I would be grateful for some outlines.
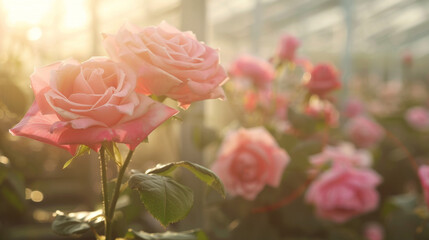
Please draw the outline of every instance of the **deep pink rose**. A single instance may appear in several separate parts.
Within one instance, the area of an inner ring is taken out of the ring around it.
[[[230,68],[230,73],[233,77],[238,78],[242,81],[251,83],[258,88],[266,89],[270,88],[270,84],[274,79],[275,75],[275,71],[272,65],[268,62],[262,59],[248,55],[243,55],[235,60],[232,64]]]
[[[409,109],[406,113],[405,118],[408,123],[414,128],[420,130],[424,130],[429,129],[429,111],[423,107],[414,107]]]
[[[364,231],[364,235],[367,240],[383,240],[384,238],[384,231],[381,225],[377,223],[370,223],[366,225]]]
[[[426,204],[429,208],[429,167],[428,165],[424,165],[419,167],[418,173],[423,191]]]
[[[329,146],[325,147],[321,153],[314,155],[310,156],[310,161],[313,166],[317,168],[322,167],[327,164],[338,165],[343,165],[355,167],[369,167],[372,162],[372,157],[368,151],[363,149],[358,150],[350,143],[343,142],[336,146]]]
[[[365,116],[361,115],[349,120],[347,124],[345,129],[346,133],[350,138],[357,146],[365,148],[370,147],[374,145],[380,141],[384,136],[384,130],[379,124]]]
[[[296,51],[300,44],[299,40],[295,37],[294,36],[285,34],[281,38],[278,47],[277,54],[279,58],[283,60],[294,61]]]
[[[178,112],[143,95],[135,93],[136,78],[132,71],[125,67],[106,58],[96,57],[82,63],[72,60],[67,60],[36,69],[31,76],[31,82],[35,97],[35,101],[25,116],[15,127],[10,130],[12,134],[31,138],[68,149],[73,155],[77,145],[84,144],[97,149],[103,141],[113,141],[128,144],[132,150],[141,142],[158,126],[170,117]]]
[[[195,35],[191,32],[182,32],[164,22],[159,25],[142,28],[129,24],[123,25],[116,35],[104,34],[104,39],[103,43],[107,52],[114,60],[127,63],[136,71],[138,76],[137,91],[147,95],[151,94],[169,97],[180,102],[181,106],[186,108],[190,103],[205,99],[224,98],[224,92],[220,86],[225,82],[227,76],[225,71],[219,63],[219,58],[218,51],[209,47],[196,39]]]
[[[310,186],[306,195],[306,201],[311,204],[315,205],[317,214],[319,217],[339,223],[344,222],[355,216],[366,213],[373,210],[377,207],[379,201],[379,197],[375,187],[380,183],[381,179],[377,173],[369,169],[359,169],[337,165],[319,176]]]
[[[312,70],[310,79],[305,83],[305,87],[309,90],[310,93],[322,96],[329,92],[341,87],[341,83],[339,79],[339,74],[332,65],[328,64],[317,64]]]
[[[356,99],[350,99],[346,102],[344,110],[344,115],[348,118],[353,118],[363,113],[364,113],[364,106],[362,102]]]
[[[275,187],[279,186],[284,169],[289,161],[289,157],[287,153],[278,146],[274,138],[262,127],[257,128],[243,129],[230,133],[224,140],[220,149],[218,157],[212,168],[215,173],[219,176],[228,192],[233,196],[239,195],[248,200],[253,200],[263,189],[266,184]]]

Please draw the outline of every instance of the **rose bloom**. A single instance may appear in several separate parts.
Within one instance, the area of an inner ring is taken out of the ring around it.
[[[428,165],[424,165],[419,167],[418,174],[421,184],[423,191],[426,204],[429,208],[429,167]]]
[[[224,98],[224,92],[220,86],[225,82],[227,76],[225,71],[219,63],[219,56],[217,51],[198,41],[192,32],[182,32],[164,22],[157,26],[153,26],[142,28],[129,24],[123,25],[116,35],[104,34],[104,38],[103,43],[108,54],[116,61],[124,62],[131,66],[137,73],[138,80],[137,87],[138,92],[148,95],[166,96],[178,101],[184,108],[188,107],[190,103],[205,99]]]
[[[369,212],[373,210],[377,207],[379,201],[379,197],[375,188],[381,181],[380,176],[375,172],[370,169],[360,169],[338,165],[320,175],[310,186],[305,197],[307,202],[315,205],[317,214],[321,218],[340,223],[344,222],[355,216]]]
[[[377,143],[383,138],[384,134],[384,129],[377,123],[367,117],[362,115],[363,116],[358,116],[350,120],[346,125],[345,129],[346,133],[355,144],[360,147],[365,148],[371,147]]]
[[[350,99],[346,102],[344,110],[344,115],[348,118],[353,118],[363,113],[364,111],[364,106],[361,101],[360,101],[356,99]]]
[[[333,90],[337,89],[341,87],[341,83],[339,79],[339,74],[333,66],[329,64],[317,64],[312,70],[310,79],[303,85],[308,89],[310,93],[322,96]]]
[[[383,240],[384,236],[384,232],[383,229],[380,224],[376,223],[371,223],[366,225],[364,231],[364,235],[367,240]]]
[[[278,47],[277,54],[281,60],[294,61],[295,57],[295,53],[300,44],[299,40],[295,37],[294,36],[285,34],[281,38]]]
[[[217,159],[211,169],[217,174],[224,184],[227,191],[233,196],[239,195],[248,200],[253,200],[263,189],[266,184],[275,187],[279,186],[284,169],[289,161],[289,157],[287,153],[278,146],[274,138],[262,127],[257,128],[243,129],[230,133],[224,140],[220,149]]]
[[[132,150],[141,142],[159,125],[170,117],[177,113],[177,111],[152,100],[147,96],[135,93],[136,78],[132,71],[124,66],[102,57],[96,57],[81,63],[74,60],[67,60],[36,69],[31,76],[31,83],[35,97],[35,101],[25,116],[15,127],[10,130],[12,134],[32,138],[47,143],[62,147],[68,150],[73,154],[78,144],[84,144],[96,149],[105,141],[113,141],[128,144]]]
[[[337,164],[350,166],[357,167],[369,167],[372,162],[372,157],[368,151],[363,149],[357,150],[351,143],[343,142],[336,146],[329,146],[325,147],[321,153],[314,155],[310,156],[310,162],[313,166],[318,168],[328,164],[338,165]]]
[[[274,79],[275,75],[275,71],[272,65],[268,62],[263,59],[255,57],[248,55],[243,55],[235,60],[232,64],[230,68],[230,73],[233,77],[240,78],[237,79],[245,82],[249,82],[258,88],[267,89],[269,88],[271,83]]]
[[[427,110],[423,107],[414,107],[409,109],[406,113],[405,118],[409,125],[410,125],[414,128],[420,130],[424,130],[429,128],[429,111]]]

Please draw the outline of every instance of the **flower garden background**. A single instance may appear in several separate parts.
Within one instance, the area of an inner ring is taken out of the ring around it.
[[[0,113],[0,239],[193,239],[378,240],[429,239],[429,96],[428,87],[429,37],[426,1],[324,1],[213,1],[209,0],[153,1],[42,0],[2,0],[0,6]]]

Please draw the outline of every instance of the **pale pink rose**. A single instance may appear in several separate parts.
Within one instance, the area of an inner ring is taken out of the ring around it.
[[[263,189],[266,184],[274,187],[278,187],[280,183],[284,169],[289,161],[289,157],[285,150],[280,148],[273,137],[262,127],[256,128],[242,129],[231,133],[225,138],[219,151],[218,157],[211,169],[217,174],[224,184],[227,191],[233,196],[239,195],[248,200],[253,200]]]
[[[153,26],[142,28],[129,24],[123,25],[116,35],[104,34],[104,38],[103,43],[108,54],[116,61],[124,62],[131,66],[137,73],[138,78],[137,91],[147,95],[151,95],[166,96],[178,101],[185,109],[190,103],[206,99],[224,98],[224,92],[220,86],[226,81],[227,76],[225,71],[219,63],[219,58],[218,51],[209,47],[203,43],[198,41],[192,32],[182,32],[167,23],[163,22],[157,26]]]
[[[364,113],[364,106],[362,102],[356,99],[350,99],[346,102],[344,110],[344,115],[348,118],[353,118],[363,113]]]
[[[381,225],[377,223],[371,223],[366,225],[364,231],[364,235],[367,240],[383,240],[384,238],[384,231]]]
[[[286,34],[281,37],[278,47],[277,54],[279,58],[283,60],[294,61],[296,51],[300,44],[299,40],[295,37],[291,35]]]
[[[419,167],[418,173],[422,188],[424,195],[425,201],[427,206],[429,207],[429,167],[428,165],[424,165]]]
[[[314,167],[318,168],[322,167],[327,164],[338,165],[343,165],[357,167],[370,167],[372,161],[372,157],[370,153],[366,150],[361,149],[357,149],[350,143],[343,142],[336,146],[329,146],[325,147],[321,153],[314,155],[310,156],[310,162]]]
[[[361,115],[354,118],[350,119],[345,128],[346,133],[355,144],[360,147],[365,148],[371,147],[377,143],[383,138],[385,133],[383,128],[379,124],[365,116]]]
[[[345,222],[351,218],[374,210],[377,206],[379,201],[379,197],[375,188],[381,181],[380,176],[375,172],[369,169],[360,169],[338,165],[321,174],[310,186],[306,195],[306,201],[311,204],[315,205],[317,215],[321,218],[330,220],[339,223]]]
[[[152,100],[147,96],[135,93],[136,78],[132,71],[124,66],[102,57],[96,57],[81,63],[74,60],[67,60],[36,69],[31,76],[31,82],[35,97],[35,101],[25,116],[15,127],[10,130],[12,134],[31,138],[68,149],[72,154],[78,144],[85,144],[97,149],[103,141],[113,141],[128,144],[132,150],[141,142],[158,126],[170,117],[177,113],[177,111]]]
[[[230,68],[230,74],[234,77],[239,79],[236,80],[242,81],[249,82],[258,88],[266,89],[270,88],[270,84],[274,79],[275,75],[275,71],[272,65],[268,62],[263,59],[248,55],[243,55],[236,59],[232,64]]]
[[[414,128],[420,130],[424,130],[429,129],[429,111],[423,107],[414,107],[409,109],[406,113],[405,118],[408,123],[409,124]]]
[[[327,64],[318,64],[312,69],[310,78],[304,85],[310,93],[322,96],[332,91],[341,87],[341,83],[339,78],[339,74],[333,65]]]

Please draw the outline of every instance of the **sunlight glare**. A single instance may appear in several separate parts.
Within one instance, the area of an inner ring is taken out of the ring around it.
[[[33,26],[41,26],[55,19],[59,22],[59,26],[61,30],[68,29],[80,29],[86,27],[89,21],[88,10],[88,0],[75,0],[71,1],[57,0],[40,0],[36,1],[32,0],[3,0],[3,4],[6,12],[8,24],[12,26],[21,24]]]

